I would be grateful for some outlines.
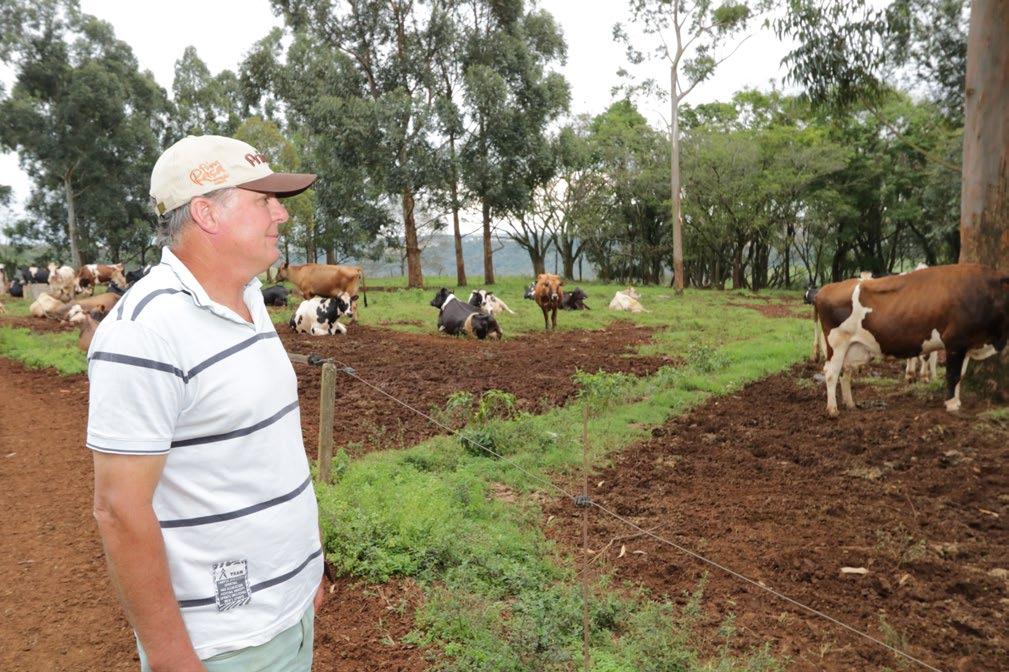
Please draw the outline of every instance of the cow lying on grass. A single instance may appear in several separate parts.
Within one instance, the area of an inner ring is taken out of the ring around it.
[[[946,409],[953,413],[960,409],[960,382],[970,360],[981,360],[1003,350],[1009,337],[1009,276],[971,263],[927,268],[907,274],[874,279],[853,279],[824,286],[817,293],[814,304],[826,340],[827,362],[824,367],[827,391],[827,409],[830,416],[837,417],[836,385],[841,382],[843,401],[848,408],[855,408],[851,390],[851,377],[855,369],[875,356],[886,355],[904,358],[915,357],[946,349]]]
[[[515,315],[516,313],[510,309],[504,301],[499,298],[492,292],[480,289],[472,291],[468,303],[487,315],[497,316],[506,311],[510,314]]]
[[[278,284],[261,289],[265,305],[282,307],[287,305],[290,290]]]
[[[314,297],[301,302],[289,322],[290,327],[296,332],[314,335],[322,335],[347,334],[347,328],[338,321],[340,316],[350,313],[353,302],[358,298],[345,292],[335,297]]]
[[[344,293],[354,297],[351,309],[352,323],[356,323],[358,319],[356,303],[359,287],[363,295],[365,308],[368,305],[366,291],[363,285],[364,274],[362,267],[354,266],[319,264],[290,265],[285,262],[280,267],[277,274],[277,281],[289,280],[296,285],[304,298],[309,299],[316,296],[329,297],[337,297]]]
[[[476,307],[461,301],[446,288],[441,288],[429,304],[439,310],[438,323],[438,330],[451,335],[458,335],[463,334],[476,337],[481,340],[491,337],[499,339],[503,336],[495,317],[479,311]]]
[[[573,291],[564,295],[562,302],[561,309],[566,310],[591,310],[585,302],[588,296],[580,287],[576,287]]]
[[[534,292],[535,301],[540,307],[543,313],[545,324],[545,330],[556,329],[557,312],[563,302],[564,294],[562,287],[563,283],[559,276],[554,274],[545,273],[537,276]]]
[[[626,289],[616,292],[608,307],[611,310],[628,311],[634,313],[646,312],[643,306],[640,302],[640,296],[632,286],[628,286]]]
[[[47,293],[41,293],[29,307],[29,311],[32,316],[40,318],[53,317],[60,311],[65,308],[66,304],[64,302],[57,299]]]

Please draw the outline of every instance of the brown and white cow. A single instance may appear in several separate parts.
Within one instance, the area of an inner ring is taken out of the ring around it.
[[[124,265],[120,263],[111,265],[99,264],[85,264],[79,268],[76,276],[74,289],[75,293],[81,293],[89,289],[93,296],[96,284],[107,284],[112,281],[121,288],[125,288],[127,283],[124,273]]]
[[[289,265],[286,261],[280,267],[277,274],[277,281],[289,280],[298,287],[305,300],[317,296],[335,298],[344,293],[356,297],[360,288],[365,307],[368,305],[364,280],[363,268],[357,266],[318,264]],[[356,298],[351,307],[351,322],[356,323],[358,319]]]
[[[946,350],[946,409],[952,412],[960,410],[960,382],[970,360],[983,359],[1003,350],[1009,337],[1009,276],[970,263],[928,268],[907,274],[871,279],[853,279],[824,286],[818,292],[814,302],[826,341],[827,359],[824,369],[826,381],[828,414],[837,416],[836,386],[840,379],[844,404],[849,408],[855,408],[851,390],[851,373],[874,356],[886,355],[907,358]]]
[[[563,282],[557,274],[544,273],[538,275],[534,289],[534,299],[541,309],[543,313],[545,324],[545,329],[556,329],[557,312],[563,303],[564,293],[562,288]]]

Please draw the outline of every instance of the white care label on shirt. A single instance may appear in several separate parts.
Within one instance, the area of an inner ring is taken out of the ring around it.
[[[247,604],[251,601],[251,592],[248,579],[248,569],[246,560],[236,560],[213,564],[213,575],[215,587],[215,601],[219,611],[226,611]]]

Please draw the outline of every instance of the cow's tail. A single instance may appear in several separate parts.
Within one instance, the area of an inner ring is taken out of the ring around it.
[[[362,267],[361,272],[361,290],[364,300],[364,306],[368,308],[368,303],[366,290],[366,286],[364,270]]]

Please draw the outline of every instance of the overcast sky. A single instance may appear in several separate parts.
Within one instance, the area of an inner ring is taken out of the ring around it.
[[[155,11],[152,3],[123,0],[81,0],[82,10],[112,24],[118,37],[130,45],[142,69],[150,70],[159,84],[170,92],[175,62],[187,46],[193,45],[212,73],[227,69],[236,71],[248,48],[282,20],[272,15],[268,0],[175,0],[155,3],[171,10]],[[626,3],[619,0],[540,0],[538,5],[553,14],[562,29],[568,48],[567,62],[560,68],[572,87],[571,114],[603,112],[612,100],[610,91],[617,81],[616,71],[625,64],[623,48],[612,41],[612,24],[626,20]],[[694,104],[714,100],[726,100],[743,87],[769,89],[774,81],[779,88],[785,73],[779,64],[788,49],[768,30],[754,30],[734,55],[718,69],[713,79],[695,88],[686,101]],[[14,186],[18,204],[28,196],[29,180],[18,168],[15,154],[0,155],[0,184]],[[657,128],[663,126],[668,117],[667,104],[639,100],[642,111]],[[666,84],[669,79],[668,63],[656,62],[633,71]],[[0,75],[9,89],[13,72],[0,66]],[[642,39],[640,49],[648,49],[655,43]]]

